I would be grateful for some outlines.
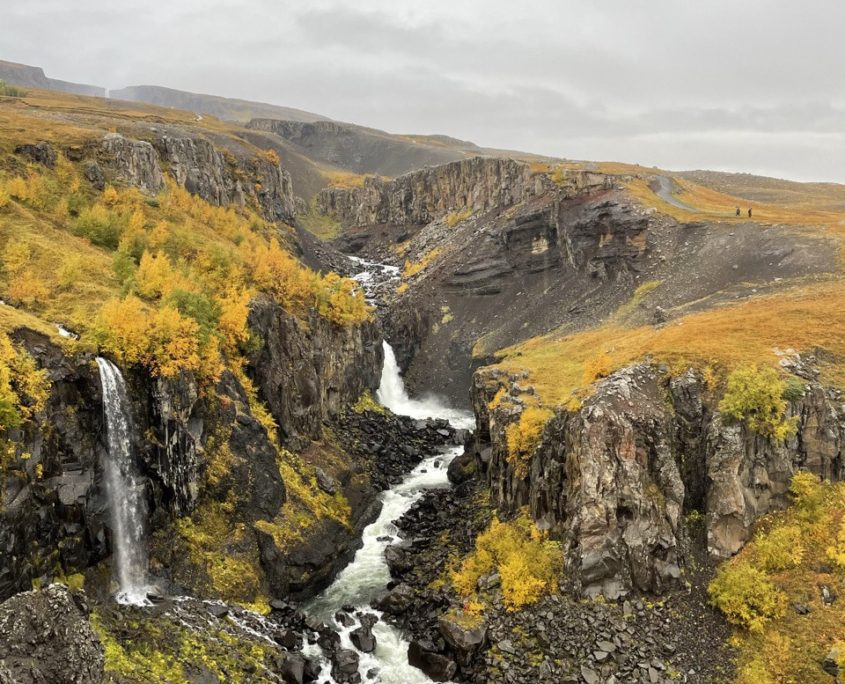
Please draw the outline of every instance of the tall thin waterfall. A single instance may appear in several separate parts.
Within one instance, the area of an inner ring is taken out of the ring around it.
[[[120,586],[117,601],[124,603],[147,604],[147,560],[144,535],[144,526],[147,514],[143,489],[131,447],[131,424],[124,380],[118,368],[106,359],[98,357],[97,361],[101,380],[109,457],[104,465],[105,481],[111,516],[116,576]]]

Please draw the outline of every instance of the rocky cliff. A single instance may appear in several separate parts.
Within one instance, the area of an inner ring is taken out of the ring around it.
[[[102,189],[107,181],[133,186],[152,196],[164,188],[164,174],[168,174],[180,186],[215,206],[253,206],[268,221],[293,222],[296,214],[295,203],[290,175],[281,168],[277,158],[249,150],[228,146],[225,140],[212,141],[200,135],[168,127],[134,131],[138,138],[110,132],[99,141],[68,149],[68,157],[74,161],[87,161],[85,176],[96,188]]]
[[[450,139],[433,140],[422,136],[410,137],[389,134],[383,131],[330,121],[301,122],[296,120],[254,119],[247,124],[250,129],[269,132],[294,144],[311,158],[354,172],[391,176],[396,176],[430,166],[444,164],[465,158],[469,154],[477,154],[481,151],[474,144]]]
[[[541,177],[534,177],[528,165],[508,159],[474,157],[407,174],[391,181],[374,178],[365,179],[363,187],[347,189],[327,188],[317,196],[317,206],[322,213],[334,215],[344,226],[363,227],[384,224],[407,225],[424,225],[453,211],[465,209],[476,211],[507,207],[536,195],[542,191]]]
[[[82,570],[109,555],[111,532],[103,486],[103,464],[107,458],[99,377],[91,355],[68,356],[42,335],[22,329],[13,335],[49,373],[52,389],[45,409],[27,430],[8,435],[20,453],[28,454],[24,470],[4,472],[0,521],[0,598],[28,588],[32,580]],[[212,390],[200,388],[189,373],[170,379],[153,379],[143,372],[128,367],[124,372],[131,397],[133,426],[154,527],[192,511],[210,485],[209,469],[220,463],[221,453],[236,455],[225,464],[227,486],[237,490],[248,517],[270,519],[277,515],[285,497],[274,442],[276,438],[255,415],[247,389],[227,370]],[[259,394],[266,399],[283,443],[300,446],[322,436],[322,423],[337,416],[342,407],[354,403],[363,392],[377,387],[382,359],[380,335],[372,322],[340,329],[315,316],[306,326],[275,305],[256,301],[250,321],[264,342],[248,365]]]
[[[679,579],[690,554],[690,544],[705,541],[708,554],[720,559],[735,554],[750,537],[752,526],[763,514],[786,506],[790,477],[800,467],[826,478],[841,480],[845,474],[839,450],[845,433],[840,392],[820,385],[812,368],[796,357],[789,362],[791,371],[805,375],[804,396],[791,402],[788,414],[797,418],[797,433],[785,442],[776,442],[751,431],[742,424],[728,424],[717,411],[718,398],[694,370],[671,378],[665,369],[643,364],[625,368],[600,381],[594,392],[576,411],[558,410],[544,427],[540,440],[520,468],[508,454],[506,428],[517,419],[534,392],[522,377],[510,376],[497,369],[485,369],[475,374],[472,393],[479,428],[474,453],[499,509],[509,514],[526,505],[539,526],[561,540],[566,556],[566,577],[576,592],[615,598],[633,591],[663,592]],[[696,541],[694,521],[703,518],[705,538]],[[492,402],[496,393],[503,387],[507,398]]]

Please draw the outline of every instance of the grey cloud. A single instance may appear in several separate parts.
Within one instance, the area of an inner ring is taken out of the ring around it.
[[[433,0],[416,4],[382,0],[294,2],[290,0],[121,0],[31,0],[4,8],[4,58],[42,65],[53,77],[99,83],[108,87],[147,83],[306,108],[339,119],[399,132],[444,133],[485,145],[579,158],[615,159],[680,168],[706,167],[763,172],[785,177],[845,181],[845,80],[845,46],[839,34],[845,22],[845,4],[814,0],[709,0],[705,3],[651,0],[647,3],[613,0],[591,3],[574,0],[530,0],[519,5],[501,0]]]

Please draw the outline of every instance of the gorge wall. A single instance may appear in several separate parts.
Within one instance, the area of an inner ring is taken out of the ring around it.
[[[99,377],[91,355],[68,355],[43,336],[21,328],[14,336],[48,372],[53,387],[45,409],[33,422],[31,428],[8,435],[26,455],[25,472],[4,472],[0,523],[0,598],[29,588],[32,580],[80,571],[106,557],[110,550],[107,504],[103,490],[103,462],[107,458]],[[232,462],[227,486],[243,493],[243,520],[273,519],[285,499],[273,438],[251,409],[248,394],[236,376],[226,370],[214,388],[201,388],[190,374],[184,373],[172,379],[155,379],[139,371],[124,369],[130,396],[137,452],[143,469],[153,528],[192,511],[209,491],[208,470],[222,451],[242,456]],[[264,342],[251,359],[247,371],[267,402],[283,443],[298,446],[322,437],[322,421],[331,420],[365,391],[377,388],[382,360],[381,337],[374,322],[339,329],[314,315],[307,323],[299,321],[276,305],[259,301],[254,306],[250,321]]]
[[[693,370],[671,378],[666,369],[643,363],[620,370],[600,382],[578,411],[558,410],[544,428],[540,440],[520,470],[508,455],[506,428],[517,420],[533,391],[528,381],[491,367],[477,372],[473,384],[473,404],[479,424],[474,451],[477,467],[490,486],[494,502],[506,514],[526,505],[537,524],[562,542],[566,559],[566,576],[577,593],[615,598],[634,591],[663,592],[680,579],[693,543],[704,544],[711,557],[724,558],[735,554],[750,537],[752,526],[765,513],[785,507],[790,479],[799,467],[834,481],[845,477],[841,452],[845,428],[841,392],[820,385],[812,366],[795,357],[788,360],[788,369],[806,380],[802,397],[789,403],[788,415],[797,417],[797,432],[785,442],[776,442],[723,419],[718,410],[718,398],[699,374]],[[507,398],[492,404],[495,395],[503,388]],[[694,538],[702,525],[703,538]]]

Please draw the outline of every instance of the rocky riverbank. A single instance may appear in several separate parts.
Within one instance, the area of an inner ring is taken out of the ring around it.
[[[457,617],[463,605],[449,585],[449,573],[456,561],[470,551],[479,532],[484,529],[494,512],[481,485],[469,481],[451,490],[427,494],[397,524],[404,542],[388,549],[386,556],[394,579],[393,591],[380,605],[394,622],[412,634],[411,662],[426,671],[435,681],[480,682],[564,682],[594,684],[601,682],[695,682],[706,683],[725,680],[732,672],[731,653],[724,644],[730,630],[721,616],[708,605],[705,588],[712,574],[712,564],[700,557],[690,564],[683,587],[658,599],[646,595],[630,596],[625,601],[579,600],[564,594],[547,596],[537,603],[512,612],[503,605],[498,576],[491,575],[480,580],[489,599],[483,617],[469,622]]]

